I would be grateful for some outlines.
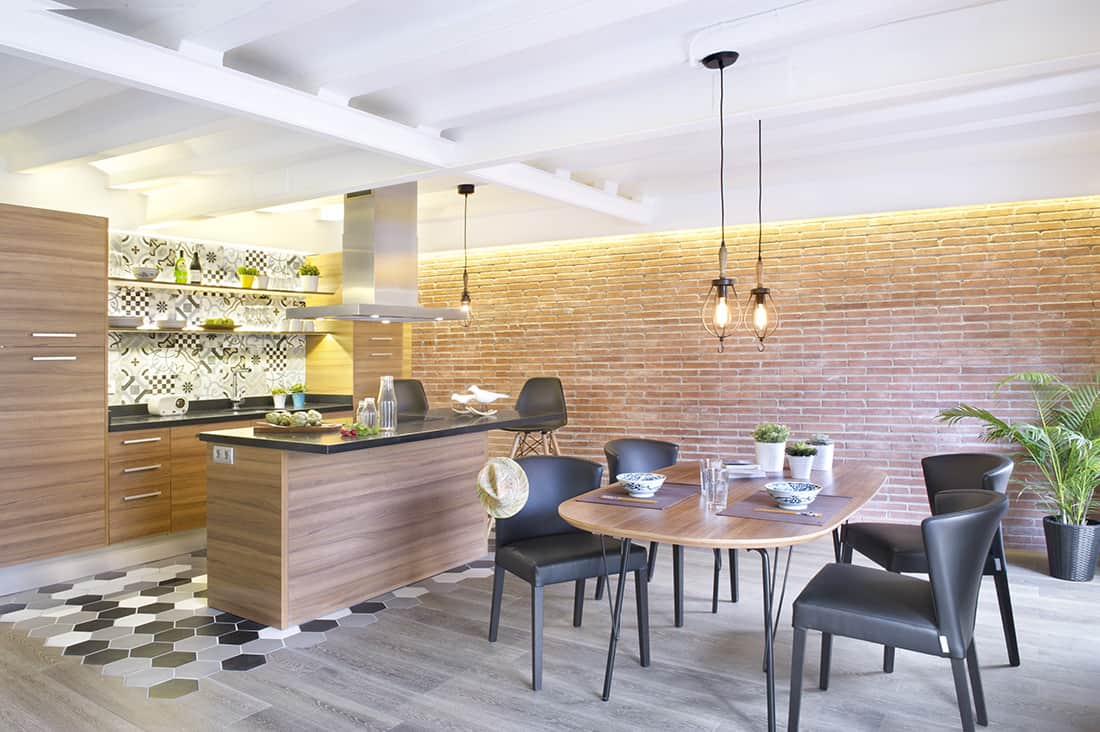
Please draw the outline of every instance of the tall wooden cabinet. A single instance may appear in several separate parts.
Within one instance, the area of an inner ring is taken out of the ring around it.
[[[4,261],[4,282],[0,290],[0,446],[3,456],[3,478],[0,482],[0,567],[103,545],[107,541],[105,468],[107,413],[105,404],[106,377],[107,220],[103,218],[0,204],[0,261]]]

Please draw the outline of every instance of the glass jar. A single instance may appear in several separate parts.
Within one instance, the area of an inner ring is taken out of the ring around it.
[[[372,428],[378,426],[378,411],[374,397],[366,397],[360,403],[357,413],[357,422],[367,427]]]
[[[379,425],[383,431],[392,431],[396,429],[397,423],[397,408],[396,395],[392,376],[387,375],[381,377],[378,399]]]

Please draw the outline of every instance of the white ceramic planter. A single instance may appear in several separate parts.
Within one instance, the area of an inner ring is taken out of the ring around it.
[[[813,445],[817,449],[817,453],[813,458],[813,470],[831,471],[833,468],[834,444],[826,444],[824,445]]]
[[[755,449],[756,461],[763,471],[767,472],[778,473],[782,472],[785,454],[786,442],[776,443],[769,443],[755,442]]]
[[[269,275],[257,275],[255,279],[255,287],[258,289],[267,289],[269,285]]]
[[[792,480],[808,480],[813,468],[815,456],[798,456],[788,455],[787,458],[790,470]]]
[[[316,292],[318,289],[319,279],[319,275],[299,275],[298,280],[300,290],[304,292]]]
[[[273,394],[272,397],[275,410],[276,409],[283,410],[286,406],[286,402],[287,394]]]

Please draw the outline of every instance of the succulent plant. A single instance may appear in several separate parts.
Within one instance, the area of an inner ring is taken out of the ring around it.
[[[760,425],[754,430],[753,435],[754,441],[764,443],[781,443],[786,441],[790,433],[789,427],[781,424],[768,422]]]
[[[811,436],[811,438],[807,442],[812,445],[828,445],[833,444],[834,441],[826,434],[819,433]]]
[[[286,389],[282,387],[275,387],[271,389],[271,395],[281,395],[287,393]]]
[[[305,393],[307,389],[306,385],[302,383],[296,383],[290,386],[290,393]]]
[[[237,272],[239,275],[250,276],[257,276],[259,272],[258,268],[250,266],[241,266],[237,268]]]
[[[786,447],[786,454],[793,457],[809,457],[817,454],[817,448],[804,441],[800,441],[791,444]]]
[[[305,261],[298,269],[298,274],[301,276],[320,276],[320,269],[315,265]]]

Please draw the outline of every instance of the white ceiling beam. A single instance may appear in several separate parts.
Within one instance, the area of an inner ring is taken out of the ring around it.
[[[7,88],[0,96],[0,132],[18,128],[50,118],[121,92],[124,88],[108,82],[81,77],[58,69],[48,69],[50,73],[31,80],[17,88]]]
[[[225,53],[235,48],[302,26],[306,23],[354,4],[356,0],[269,0],[261,3],[252,2],[254,7],[243,12],[228,14],[219,22],[204,22],[201,27],[195,25],[180,38],[216,52]]]
[[[497,166],[475,169],[469,173],[483,181],[497,184],[591,210],[636,223],[649,223],[652,219],[652,210],[647,206],[609,191],[592,187],[566,177],[521,164],[505,164]]]
[[[0,48],[12,53],[79,70],[104,78],[216,109],[247,116],[360,147],[431,165],[449,164],[453,148],[449,142],[380,117],[329,102],[312,95],[230,69],[208,64],[172,50],[52,13],[31,11],[5,13],[0,24]]]
[[[120,154],[185,138],[226,118],[213,111],[136,90],[127,90],[90,103],[65,113],[4,134],[0,138],[0,151],[8,171],[19,172],[65,162],[89,160],[107,154]]]

